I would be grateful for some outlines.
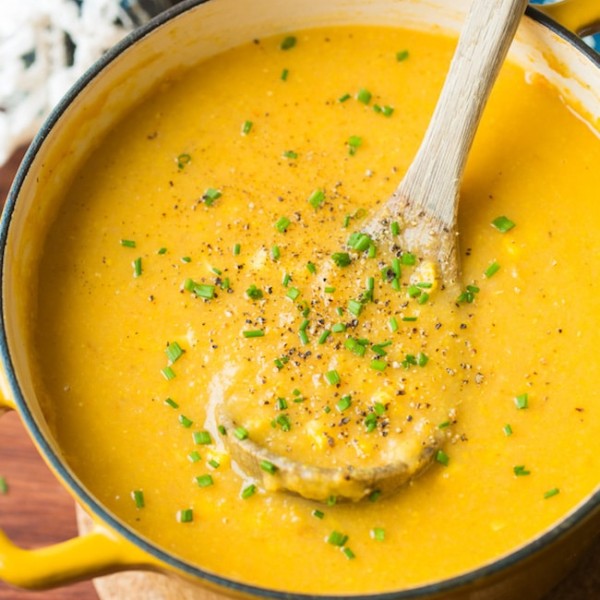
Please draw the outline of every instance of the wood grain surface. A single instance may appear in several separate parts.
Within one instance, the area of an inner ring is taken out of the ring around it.
[[[8,493],[0,495],[0,526],[13,541],[26,548],[38,547],[64,540],[78,534],[73,500],[56,480],[37,453],[16,414],[9,414],[0,419],[0,476],[4,477],[9,487]],[[0,600],[100,600],[152,600],[159,597],[149,590],[156,579],[137,574],[137,582],[132,586],[126,575],[107,578],[100,582],[97,592],[90,581],[55,590],[37,593],[17,590],[0,583]],[[588,552],[573,573],[543,600],[598,600],[600,596],[600,538]],[[23,153],[19,151],[5,167],[0,169],[0,203],[3,203]],[[175,600],[183,600],[183,597],[171,596]]]

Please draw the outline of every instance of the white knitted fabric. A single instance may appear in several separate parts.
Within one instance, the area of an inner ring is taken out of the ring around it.
[[[17,146],[30,141],[52,108],[82,73],[110,47],[126,34],[133,26],[130,19],[121,9],[118,0],[85,0],[80,4],[74,0],[1,0],[2,14],[0,21],[0,165],[6,161]],[[75,46],[65,42],[68,36]]]

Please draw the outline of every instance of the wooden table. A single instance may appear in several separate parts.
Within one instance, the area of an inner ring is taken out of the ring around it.
[[[0,419],[0,475],[5,478],[9,486],[9,493],[0,496],[0,525],[13,541],[25,547],[36,547],[64,540],[77,534],[73,501],[53,476],[40,458],[15,414],[9,414]],[[574,572],[543,600],[598,600],[600,596],[600,538],[583,559]],[[0,583],[0,600],[98,600],[99,596],[90,581],[57,590],[38,593],[19,591]],[[3,203],[22,154],[20,151],[0,172],[0,203]],[[114,600],[130,600],[131,596],[125,593],[121,598],[113,596]]]

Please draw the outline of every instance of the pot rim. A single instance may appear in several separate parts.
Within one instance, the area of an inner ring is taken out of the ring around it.
[[[22,392],[16,375],[3,319],[0,319],[0,355],[5,371],[5,375],[22,421],[36,445],[54,471],[71,492],[92,514],[128,541],[171,568],[198,579],[239,594],[282,600],[339,600],[346,597],[355,600],[414,600],[428,597],[433,594],[449,593],[497,575],[541,551],[560,539],[573,527],[581,523],[600,507],[600,487],[555,525],[526,544],[486,565],[447,579],[402,590],[342,595],[336,594],[310,594],[277,590],[240,582],[205,570],[171,554],[143,537],[120,521],[85,489],[54,450],[39,426]],[[0,219],[0,279],[4,281],[6,265],[8,237],[13,214],[20,192],[35,159],[50,132],[74,100],[101,71],[137,42],[169,21],[211,0],[183,0],[130,33],[108,51],[81,76],[52,111],[32,141],[15,176]],[[600,55],[591,48],[578,36],[529,4],[525,14],[560,37],[585,56],[600,69]],[[0,294],[0,314],[4,315],[4,294]]]

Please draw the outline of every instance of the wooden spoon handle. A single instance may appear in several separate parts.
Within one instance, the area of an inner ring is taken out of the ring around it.
[[[411,199],[413,207],[425,209],[427,213],[435,215],[443,225],[452,228],[456,220],[458,190],[468,153],[488,97],[527,4],[527,0],[472,0],[444,86],[420,148],[415,158],[397,191],[398,196]]]

